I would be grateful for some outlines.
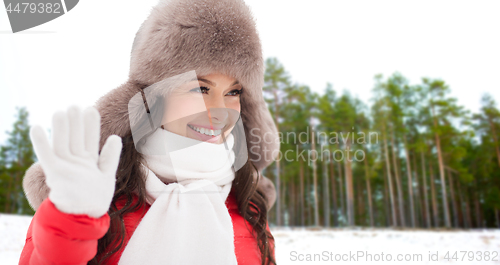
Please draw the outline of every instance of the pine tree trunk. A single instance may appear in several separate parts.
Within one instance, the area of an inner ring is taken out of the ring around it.
[[[280,162],[281,161],[277,160],[275,161],[276,165],[276,173],[275,178],[277,194],[276,199],[277,197],[276,204],[276,220],[277,226],[281,226],[282,225],[281,218],[282,211],[281,210],[281,197],[280,190],[281,192],[280,177]],[[279,133],[279,107],[280,107],[278,98],[277,89],[273,89],[272,92],[273,92],[275,108],[275,112],[274,119],[277,130]]]
[[[459,222],[459,227],[464,228],[465,228],[465,216],[463,208],[463,196],[462,192],[460,188],[460,181],[458,176],[457,178],[455,178],[456,189],[455,189],[458,196],[458,204],[457,211]]]
[[[482,222],[480,205],[478,193],[479,188],[477,184],[477,179],[474,179],[474,187],[473,194],[474,198],[475,212],[476,218],[477,228],[479,228],[483,226]]]
[[[381,178],[383,179],[384,187],[384,209],[386,225],[388,227],[393,226],[395,225],[391,225],[391,206],[389,202],[389,194],[388,189],[387,178]],[[385,168],[383,168],[384,177],[385,176],[387,176],[387,173]]]
[[[311,194],[311,180],[310,176],[311,172],[309,169],[309,164],[306,164],[305,170],[306,172],[306,209],[307,213],[306,224],[308,225],[312,225],[313,217],[313,212],[311,208],[311,206],[308,199]]]
[[[355,222],[354,213],[354,200],[353,181],[352,168],[350,159],[345,159],[344,159],[345,163],[345,169],[346,185],[347,205],[347,209],[348,225],[350,226],[354,226]],[[348,139],[347,141],[346,152],[348,153],[350,149],[350,143]],[[347,158],[347,154],[343,157]]]
[[[295,179],[291,179],[290,182],[290,191],[291,191],[289,195],[290,205],[290,226],[294,226],[297,224],[296,219],[297,214],[296,213],[296,198],[295,183]]]
[[[413,179],[414,179],[416,184],[415,195],[415,219],[416,221],[415,226],[418,227],[422,227],[423,222],[423,218],[424,214],[423,209],[421,202],[422,202],[421,199],[422,195],[421,188],[422,186],[419,180],[418,174],[417,159],[417,155],[416,151],[414,152],[413,152],[411,156],[412,160],[412,167],[413,171],[412,172]]]
[[[395,178],[398,197],[398,205],[399,213],[401,224],[402,227],[406,227],[405,214],[404,208],[403,191],[401,182],[398,170],[397,161],[398,153],[396,149],[395,140],[394,131],[392,131],[391,136],[391,140],[392,152],[393,156],[392,157],[394,168]]]
[[[439,216],[438,211],[436,194],[435,187],[434,173],[432,167],[432,161],[429,162],[430,180],[432,204],[433,215],[434,227],[439,227]]]
[[[403,135],[405,150],[407,167],[408,189],[408,196],[410,200],[410,210],[411,226],[415,228],[415,210],[413,198],[413,184],[411,166],[410,161],[410,157],[407,140],[406,138],[406,134]]]
[[[500,212],[498,208],[495,208],[495,217],[496,223],[498,228],[500,228]]]
[[[364,206],[363,191],[361,183],[358,179],[354,180],[353,178],[353,181],[356,187],[354,194],[356,203],[357,203],[356,210],[357,208],[357,218],[355,214],[355,220],[359,220],[363,220],[364,212]],[[359,225],[364,225],[364,223],[360,221],[358,221]]]
[[[329,193],[328,188],[329,190],[328,178],[327,161],[323,160],[323,193],[324,221],[324,226],[326,227],[330,227],[330,208],[329,201],[330,203]]]
[[[370,226],[373,227],[374,227],[374,218],[373,214],[372,197],[371,193],[370,176],[368,165],[368,162],[366,157],[367,151],[366,153],[366,148],[364,148],[365,154],[364,162],[365,172],[365,178],[367,194],[367,198],[369,211],[369,216]]]
[[[459,227],[458,220],[458,209],[453,185],[452,176],[450,169],[448,169],[447,172],[448,181],[449,185],[451,199],[452,205],[453,216],[454,220],[453,222],[455,227]]]
[[[339,175],[339,186],[340,194],[341,208],[341,212],[342,220],[347,220],[346,219],[346,209],[345,205],[344,188],[343,179],[344,175],[342,170],[342,166],[340,162],[338,163],[337,163]],[[343,160],[342,163],[345,163]],[[346,221],[342,222],[344,223]]]
[[[460,209],[462,220],[462,227],[464,228],[468,228],[470,227],[467,222],[467,216],[465,200],[462,187],[461,186],[460,180],[457,177],[457,182],[456,180],[457,185],[457,189],[459,197],[460,205]]]
[[[279,160],[275,161],[276,165],[275,170],[276,168],[275,178],[277,194],[276,207],[276,218],[277,226],[281,226],[282,225],[281,218],[281,212],[282,214],[281,207],[281,187],[279,173],[280,175],[280,171]]]
[[[305,212],[306,214],[305,208],[305,204],[304,202],[305,198],[304,187],[304,167],[303,162],[300,158],[299,160],[299,170],[300,192],[299,205],[300,203],[300,222],[301,226],[305,226]]]
[[[336,187],[336,181],[334,169],[334,163],[333,165],[334,160],[333,153],[331,153],[330,173],[331,177],[331,187],[332,193],[333,213],[333,225],[334,227],[338,227],[339,226],[338,221],[338,216],[337,201],[336,194],[337,196]]]
[[[383,134],[385,160],[386,162],[386,167],[387,181],[389,189],[389,194],[391,206],[392,216],[392,226],[397,226],[396,209],[392,184],[390,161],[388,149],[388,145],[387,143],[385,126],[383,126],[383,130],[382,134]]]
[[[281,225],[283,226],[287,226],[289,221],[289,217],[288,208],[289,210],[288,204],[286,199],[287,189],[286,191],[287,185],[287,184],[284,180],[281,184],[281,193],[280,191],[281,196],[282,212],[281,211],[282,217],[281,221],[282,221]],[[285,216],[285,213],[287,213],[287,216]]]
[[[12,189],[13,179],[11,176],[9,179],[9,182],[6,194],[7,194],[5,200],[6,198],[4,209],[5,213],[10,213],[11,211],[11,205],[13,200],[12,199]]]
[[[468,227],[473,229],[474,225],[472,221],[472,210],[470,194],[470,189],[467,185],[464,189],[465,189],[465,191],[464,193],[466,198],[465,202],[466,206],[467,219]]]
[[[495,125],[492,120],[491,117],[488,116],[488,120],[490,125],[491,131],[492,129],[492,134],[494,142],[495,149],[497,157],[497,159],[499,167],[500,167],[500,150],[498,138],[495,127]]]
[[[317,172],[316,157],[315,138],[315,134],[314,129],[311,129],[312,135],[312,144],[311,142],[313,158],[312,156],[313,164],[312,162],[313,170],[313,175],[314,205],[314,223],[316,227],[320,227],[319,212],[318,194],[317,181]]]
[[[18,175],[20,175],[18,171],[17,170],[14,174],[10,174],[13,179],[13,190],[11,190],[12,202],[10,209],[10,213],[15,213],[19,212],[19,194],[23,192],[18,189],[23,185],[19,186],[18,184],[21,177]],[[19,159],[17,163],[16,161],[17,167],[18,168],[22,168],[20,164]]]
[[[431,218],[429,206],[427,180],[426,172],[425,157],[424,152],[421,152],[422,167],[423,179],[423,186],[425,214],[426,224],[429,229],[432,225],[431,224]]]
[[[474,199],[475,211],[477,227],[478,228],[482,227],[481,216],[480,205],[479,201],[476,190],[474,193]]]
[[[450,217],[448,204],[447,199],[446,189],[445,174],[444,169],[445,167],[442,154],[440,138],[437,132],[434,133],[436,146],[438,157],[439,167],[439,171],[441,183],[442,196],[442,200],[445,219],[445,226],[447,227],[451,227]],[[431,107],[433,123],[434,123],[434,128],[437,129],[438,127],[437,119],[436,119],[434,111],[434,106],[432,105]]]

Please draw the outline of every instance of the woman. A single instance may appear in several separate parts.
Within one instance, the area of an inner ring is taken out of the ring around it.
[[[266,213],[274,201],[272,184],[258,173],[275,159],[279,145],[275,126],[262,96],[263,62],[260,42],[249,10],[242,1],[234,0],[160,1],[139,29],[132,48],[129,81],[100,98],[95,109],[89,108],[83,114],[76,108],[70,108],[67,113],[55,113],[53,123],[53,148],[49,146],[40,127],[33,127],[31,135],[39,161],[28,170],[23,182],[26,194],[36,213],[30,226],[20,264],[70,263],[85,264],[164,264],[208,264],[274,264],[274,240],[268,229]],[[198,84],[189,89],[191,96],[202,100],[190,107],[180,103],[183,96],[175,93],[194,80]],[[201,162],[221,163],[224,174],[215,174],[213,163]],[[170,147],[180,142],[185,144],[175,150]],[[168,150],[157,148],[164,140]],[[229,155],[210,155],[219,152]],[[188,144],[192,139],[198,144]]]

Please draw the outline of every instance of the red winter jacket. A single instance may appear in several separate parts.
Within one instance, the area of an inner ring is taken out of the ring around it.
[[[85,264],[97,254],[97,240],[105,235],[110,225],[110,219],[108,213],[98,219],[83,215],[73,215],[60,212],[47,197],[39,207],[33,218],[27,233],[26,243],[22,252],[19,264],[23,265],[34,264],[38,265],[51,264]],[[256,241],[251,232],[251,225],[239,214],[235,196],[231,192],[225,202],[233,223],[235,252],[237,260],[239,265],[256,264],[261,264],[260,252]],[[126,235],[123,247],[108,259],[106,264],[117,264],[125,247],[140,221],[150,207],[147,203],[142,209],[124,216]],[[125,201],[120,199],[117,203],[118,208],[123,207]],[[274,255],[274,243],[270,240],[270,246]]]

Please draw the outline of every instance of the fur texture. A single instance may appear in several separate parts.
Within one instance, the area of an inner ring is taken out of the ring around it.
[[[50,189],[48,187],[45,182],[45,176],[42,168],[40,163],[36,162],[27,170],[23,179],[23,185],[24,191],[31,207],[36,211],[44,199],[48,197]]]
[[[200,76],[218,72],[236,78],[246,91],[241,95],[241,117],[244,125],[250,132],[249,157],[260,171],[274,160],[280,145],[276,127],[262,95],[264,72],[264,64],[260,41],[250,10],[242,0],[173,0],[169,1],[161,1],[153,9],[138,31],[134,40],[131,55],[129,78],[125,83],[112,90],[97,101],[96,106],[101,116],[101,128],[100,149],[108,137],[113,134],[123,137],[130,131],[128,112],[128,101],[143,88],[167,78],[193,70]],[[42,201],[47,197],[49,189],[45,186],[43,170],[39,164],[35,162],[26,173],[22,184],[31,206],[36,210]],[[261,187],[271,199],[270,205],[274,204],[274,185],[266,178],[262,178]]]

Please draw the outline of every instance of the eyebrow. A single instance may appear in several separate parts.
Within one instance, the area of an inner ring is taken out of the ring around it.
[[[196,78],[198,79],[194,79],[190,81],[197,81],[195,80],[201,81],[207,83],[212,86],[216,86],[216,83],[213,82],[203,78]],[[232,84],[229,86],[231,87],[240,83],[239,82],[238,80],[236,81]]]

